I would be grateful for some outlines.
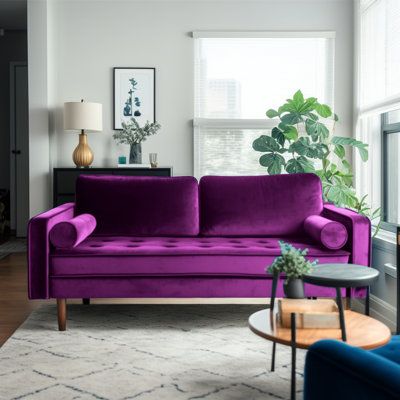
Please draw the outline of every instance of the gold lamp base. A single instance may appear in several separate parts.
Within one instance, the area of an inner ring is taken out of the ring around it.
[[[88,167],[92,164],[94,157],[93,153],[89,146],[87,142],[87,135],[86,135],[83,130],[79,136],[79,142],[78,146],[74,150],[72,158],[73,158],[73,161],[78,168],[83,168]]]

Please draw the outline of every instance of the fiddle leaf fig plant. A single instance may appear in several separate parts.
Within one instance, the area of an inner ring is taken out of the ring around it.
[[[260,157],[258,162],[266,169],[269,174],[314,172],[322,179],[324,201],[333,203],[338,206],[350,208],[376,221],[375,235],[380,227],[381,215],[380,209],[373,210],[367,205],[366,196],[360,199],[357,195],[353,186],[353,175],[352,168],[346,157],[346,149],[355,148],[364,162],[368,161],[368,144],[362,142],[353,138],[334,135],[335,125],[339,118],[328,105],[319,103],[316,97],[304,98],[303,93],[299,89],[293,96],[277,109],[269,109],[266,113],[266,117],[278,119],[278,125],[272,129],[271,135],[262,135],[253,142],[253,150],[263,153]]]

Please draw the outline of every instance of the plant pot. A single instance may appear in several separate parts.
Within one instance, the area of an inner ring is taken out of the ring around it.
[[[290,279],[286,279],[283,285],[284,292],[287,298],[300,299],[304,298],[305,297],[304,292],[304,283],[302,279],[298,278],[294,278]]]
[[[142,162],[142,152],[141,143],[135,143],[130,146],[130,150],[129,161],[130,164],[141,164]]]

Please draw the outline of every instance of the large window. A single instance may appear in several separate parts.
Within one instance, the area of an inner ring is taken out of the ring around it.
[[[265,113],[267,109],[276,107],[301,88],[305,96],[317,96],[321,102],[333,105],[334,34],[330,32],[262,32],[248,33],[195,32],[195,76],[194,165],[195,175],[199,177],[208,174],[258,174],[265,173],[265,169],[258,164],[259,155],[252,148],[252,141],[261,135],[269,133],[276,122],[267,119]]]
[[[374,210],[381,206],[384,221],[392,223],[400,223],[400,212],[398,202],[400,186],[397,180],[398,170],[398,154],[400,137],[398,132],[399,112],[394,110],[400,109],[400,0],[358,0],[358,33],[356,67],[358,71],[358,82],[356,115],[357,127],[357,138],[369,144],[370,156],[367,164],[363,163],[356,155],[356,186],[359,196],[368,195],[368,201]],[[390,225],[383,223],[384,228],[393,229]]]
[[[370,111],[377,108],[377,106],[383,106],[392,99],[398,97],[400,93],[400,76],[399,72],[400,58],[400,0],[362,0],[360,12],[360,61],[360,104],[363,112]]]
[[[386,223],[391,225],[396,224],[400,224],[400,177],[399,173],[400,167],[400,161],[399,157],[400,151],[400,110],[396,110],[383,114],[382,118],[383,150],[383,196],[382,203],[383,219]]]

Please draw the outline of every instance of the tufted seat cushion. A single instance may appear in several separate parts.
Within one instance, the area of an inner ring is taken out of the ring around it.
[[[111,275],[138,275],[142,276],[155,275],[167,276],[174,275],[220,275],[265,277],[265,267],[271,264],[275,257],[281,254],[277,238],[227,238],[143,237],[89,237],[73,249],[54,249],[51,255],[50,271],[52,276]],[[328,263],[338,262],[346,264],[349,260],[349,252],[342,250],[327,250],[298,239],[284,239],[299,248],[309,248],[309,259],[317,259],[321,262]]]

